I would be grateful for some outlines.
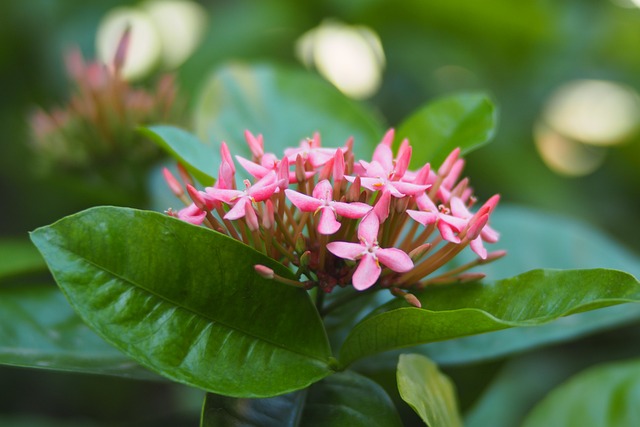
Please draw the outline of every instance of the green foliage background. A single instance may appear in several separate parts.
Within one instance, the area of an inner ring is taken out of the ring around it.
[[[328,18],[369,26],[380,35],[387,61],[382,89],[366,103],[392,126],[397,126],[427,100],[461,90],[488,90],[500,108],[500,125],[492,143],[468,155],[467,172],[481,200],[498,191],[506,202],[524,204],[557,214],[566,214],[603,230],[637,254],[640,240],[640,135],[610,150],[602,168],[587,177],[566,179],[553,173],[542,163],[533,146],[532,131],[547,96],[562,83],[577,78],[609,79],[640,90],[640,57],[635,53],[640,43],[640,8],[621,8],[612,1],[582,0],[514,2],[507,0],[472,1],[468,0],[395,2],[376,0],[302,2],[291,0],[255,1],[201,1],[210,12],[208,32],[202,45],[177,74],[182,91],[193,104],[199,101],[200,89],[214,68],[230,60],[273,62],[301,68],[294,56],[293,42],[303,33]],[[111,7],[131,2],[111,1],[96,2],[35,0],[24,2],[3,2],[0,6],[0,130],[0,236],[24,237],[27,232],[87,207],[110,202],[101,195],[80,190],[61,177],[39,178],[29,149],[27,117],[35,104],[47,107],[64,102],[68,88],[62,60],[66,47],[78,44],[88,58],[94,56],[94,32],[101,18]],[[131,425],[175,425],[188,420],[195,426],[202,395],[186,387],[99,377],[73,376],[0,367],[0,425],[39,425],[39,416],[51,416],[66,420],[60,425],[100,425],[97,420],[123,425],[132,412]],[[491,396],[515,396],[505,391],[519,374],[533,385],[519,400],[523,414],[552,387],[576,372],[577,367],[639,355],[637,319],[627,327],[540,351],[540,357],[524,356],[482,362],[472,374],[454,365],[445,369],[457,383],[463,411],[472,408],[469,425],[482,425],[482,419],[495,419]],[[444,78],[436,72],[440,67],[455,64],[473,72],[466,78]],[[552,374],[544,379],[526,377],[525,373],[542,360],[550,360]],[[563,364],[549,354],[573,354],[580,363]],[[586,267],[598,267],[597,260],[588,260]],[[549,222],[565,222],[550,215]],[[516,413],[511,420],[521,420],[522,414]],[[405,422],[415,416],[408,410]],[[533,243],[531,257],[538,257]],[[485,388],[492,392],[478,397]]]

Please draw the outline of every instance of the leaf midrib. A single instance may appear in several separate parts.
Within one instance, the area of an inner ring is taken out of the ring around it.
[[[167,297],[157,293],[140,284],[138,284],[83,256],[69,249],[59,246],[60,250],[76,256],[88,264],[111,275],[115,278],[130,284],[132,287],[137,288],[154,296],[166,302],[195,315],[200,316],[209,322],[214,324],[216,323],[228,329],[237,331],[249,337],[265,342],[270,345],[284,351],[296,354],[307,358],[314,359],[319,361],[328,368],[328,360],[312,355],[307,354],[300,351],[285,347],[280,344],[263,337],[258,336],[236,327],[231,327],[225,322],[212,319],[207,315],[196,310],[178,303]]]

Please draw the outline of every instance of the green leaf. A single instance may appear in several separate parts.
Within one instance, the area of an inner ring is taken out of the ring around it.
[[[347,365],[360,358],[382,351],[488,332],[519,326],[535,326],[571,314],[622,303],[640,301],[640,284],[633,276],[619,271],[600,269],[587,270],[536,270],[511,278],[488,284],[478,283],[469,283],[446,286],[432,286],[417,294],[423,305],[422,309],[407,306],[403,301],[395,300],[382,306],[380,310],[360,322],[349,334],[340,352],[340,363]]]
[[[0,364],[32,368],[110,375],[141,379],[161,379],[140,366],[131,359],[107,343],[90,330],[77,315],[65,299],[63,294],[55,286],[22,286],[22,287],[0,289]]]
[[[369,155],[383,135],[383,129],[376,117],[361,104],[349,99],[328,83],[317,76],[307,72],[264,64],[251,66],[236,63],[223,66],[214,73],[201,92],[201,97],[195,109],[195,127],[198,135],[206,141],[226,141],[233,153],[246,154],[248,150],[244,137],[245,129],[264,136],[265,150],[280,156],[284,148],[297,146],[302,139],[312,136],[315,131],[320,132],[324,146],[343,146],[349,137],[354,136],[354,150],[359,157]]]
[[[90,209],[33,232],[31,238],[44,256],[57,282],[83,320],[109,342],[145,366],[173,380],[216,393],[240,397],[267,397],[303,388],[331,373],[329,366],[330,350],[322,323],[307,293],[260,277],[252,270],[255,264],[268,265],[283,276],[293,277],[289,270],[245,245],[221,234],[156,213],[120,208],[102,207]]]
[[[579,374],[557,388],[535,407],[523,423],[523,427],[549,426],[554,425],[570,427],[606,427],[610,426],[625,427],[634,427],[640,425],[640,406],[638,402],[640,398],[640,360],[633,360],[624,362],[612,363],[591,368]]]
[[[484,93],[462,93],[437,99],[427,104],[400,124],[397,134],[399,139],[408,138],[412,144],[413,149],[411,166],[419,167],[428,162],[435,166],[440,165],[450,152],[457,147],[461,148],[463,155],[485,144],[493,137],[497,123],[497,111],[488,95]]]
[[[203,407],[201,427],[234,427],[245,426],[268,427],[313,427],[336,426],[390,427],[402,425],[393,403],[382,387],[373,381],[352,371],[345,371],[330,376],[312,385],[309,389],[267,399],[236,399],[208,394]]]
[[[375,382],[352,371],[345,371],[329,377],[311,387],[308,394],[300,426],[311,427],[337,426],[364,427],[386,427],[403,426],[391,400],[382,387]]]
[[[412,407],[425,423],[432,427],[451,427],[462,426],[458,409],[454,384],[448,377],[439,371],[435,363],[423,356],[415,354],[404,354],[399,357],[397,372],[398,387],[401,398]]]
[[[507,278],[537,268],[573,269],[602,268],[621,270],[640,278],[640,258],[603,233],[573,218],[513,205],[500,205],[492,215],[492,225],[501,232],[501,240],[496,246],[506,249],[509,254],[504,258],[479,268],[492,280]],[[547,344],[564,341],[635,320],[640,318],[640,312],[635,306],[627,304],[579,314],[568,318],[562,318],[535,328],[516,328],[425,345],[418,350],[440,364],[452,364],[467,363],[522,351]],[[465,256],[464,252],[457,257]]]
[[[2,239],[0,242],[0,280],[1,280],[35,272],[46,271],[46,265],[42,257],[32,243],[27,240],[15,239]]]
[[[234,398],[207,393],[202,410],[201,427],[234,427],[245,426],[268,427],[298,427],[307,391],[303,390],[274,397],[259,399]]]
[[[220,162],[219,149],[215,148],[212,144],[202,142],[194,135],[177,127],[165,125],[157,125],[138,129],[141,133],[157,144],[164,150],[179,162],[203,185],[212,185],[217,175],[217,168]]]

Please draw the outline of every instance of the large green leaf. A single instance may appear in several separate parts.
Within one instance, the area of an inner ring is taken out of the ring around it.
[[[437,365],[424,356],[415,354],[404,354],[399,357],[397,372],[398,388],[402,399],[414,409],[425,423],[431,427],[461,427],[462,425],[458,409],[455,388],[451,380],[437,369]]]
[[[493,137],[497,123],[497,111],[488,95],[481,93],[462,93],[437,99],[429,103],[401,123],[398,130],[398,137],[409,139],[413,147],[412,166],[419,167],[429,162],[433,165],[440,165],[449,153],[457,147],[461,148],[463,155],[486,143]]]
[[[218,69],[205,85],[195,111],[195,127],[198,135],[206,141],[217,143],[223,140],[229,144],[233,153],[244,154],[248,153],[243,131],[248,130],[255,134],[264,134],[265,150],[280,156],[284,148],[298,145],[301,140],[310,136],[318,130],[321,134],[323,144],[334,147],[342,145],[353,135],[356,156],[361,157],[369,155],[382,136],[383,130],[376,117],[361,104],[349,99],[328,83],[316,76],[307,72],[268,65],[255,65],[229,64]]]
[[[143,368],[92,332],[75,313],[60,291],[55,286],[22,286],[20,287],[0,289],[0,364],[24,367],[98,374],[113,375],[143,379],[161,379]]]
[[[179,162],[203,185],[212,185],[217,175],[217,169],[220,163],[220,158],[219,149],[214,148],[212,144],[200,141],[196,136],[182,129],[173,126],[163,125],[158,125],[145,128],[140,128],[139,131],[157,144],[164,150]]]
[[[103,207],[90,209],[33,232],[31,238],[43,254],[59,285],[83,320],[109,342],[147,367],[173,380],[221,394],[242,397],[267,397],[303,388],[331,373],[329,366],[330,350],[321,321],[306,292],[261,278],[252,270],[255,264],[269,265],[282,275],[292,277],[287,269],[243,244],[218,233],[156,213],[121,208]]]
[[[575,269],[596,268],[618,269],[640,277],[640,257],[596,229],[573,218],[513,205],[500,205],[492,215],[492,225],[501,232],[500,242],[494,246],[506,249],[508,254],[505,258],[478,268],[487,275],[489,279],[496,280],[509,277],[537,268]],[[517,352],[547,344],[564,341],[635,320],[640,318],[640,310],[637,306],[625,304],[575,315],[567,318],[562,318],[535,328],[516,328],[420,346],[420,352],[442,364],[457,364],[497,357],[501,355]],[[395,364],[395,360],[390,360],[388,364]]]
[[[388,427],[401,426],[400,419],[391,400],[382,387],[373,381],[352,371],[345,371],[330,376],[312,385],[309,389],[267,399],[236,399],[208,394],[203,407],[201,427],[238,427],[242,426],[269,427],[313,427],[336,426]]]
[[[488,332],[519,326],[535,326],[571,314],[622,303],[640,301],[640,283],[631,275],[616,270],[594,269],[590,270],[536,270],[508,279],[486,284],[480,283],[470,283],[447,286],[433,286],[417,294],[424,308],[406,307],[406,303],[396,300],[386,304],[379,310],[356,325],[347,338],[340,352],[341,363],[347,365],[358,359],[382,351]]]
[[[633,360],[594,367],[576,376],[550,393],[544,400],[537,405],[523,423],[523,427],[551,426],[580,427],[634,427],[640,424],[640,360]]]
[[[15,239],[2,239],[0,242],[0,280],[14,277],[25,274],[41,271],[46,271],[46,265],[42,257],[32,243],[27,240]]]

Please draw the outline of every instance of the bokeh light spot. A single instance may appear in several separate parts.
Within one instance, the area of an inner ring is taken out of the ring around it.
[[[178,67],[191,55],[201,40],[207,24],[207,14],[202,6],[192,1],[180,0],[157,0],[144,3],[143,7],[148,13],[156,27],[162,46],[162,61],[164,67],[170,69]]]
[[[148,14],[135,8],[127,7],[119,7],[110,11],[103,19],[98,29],[96,40],[97,53],[100,60],[108,64],[112,63],[119,41],[126,27],[131,26],[131,40],[122,71],[122,75],[125,79],[134,80],[143,77],[159,62],[161,53],[161,42],[155,27]]]
[[[600,147],[590,146],[584,144],[566,137],[541,122],[535,126],[534,133],[534,138],[537,150],[545,163],[550,169],[559,174],[574,177],[586,175],[595,171],[604,161],[606,154],[606,150]]]
[[[640,105],[637,94],[631,89],[619,84],[607,81],[595,80],[578,80],[563,85],[551,96],[544,109],[544,120],[546,124],[566,137],[588,144],[603,146],[612,145],[622,142],[634,133],[640,123]]]
[[[383,48],[379,38],[373,30],[363,26],[350,26],[334,21],[327,21],[306,33],[296,42],[296,52],[301,61],[307,66],[316,68],[321,75],[331,82],[340,90],[347,95],[357,99],[363,99],[371,96],[379,89],[382,79],[382,73],[385,63]]]

